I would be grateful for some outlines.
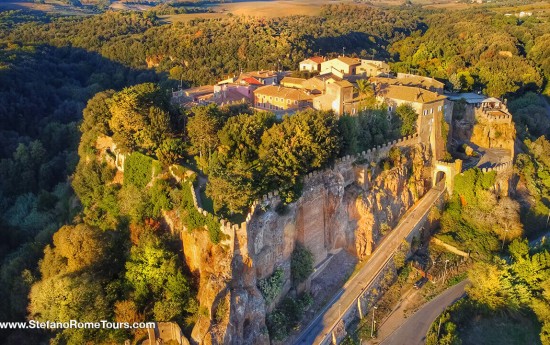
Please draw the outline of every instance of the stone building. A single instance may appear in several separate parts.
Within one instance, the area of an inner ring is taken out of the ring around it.
[[[304,60],[299,63],[299,70],[302,71],[318,72],[321,71],[321,64],[325,61],[324,57],[319,56],[315,56]]]
[[[356,74],[356,68],[362,64],[359,59],[342,56],[331,60],[326,61],[321,64],[321,73],[325,72],[329,72],[336,71],[344,74],[348,74],[352,75]]]
[[[394,112],[399,105],[408,104],[418,113],[417,128],[421,143],[422,142],[431,144],[435,159],[441,159],[445,152],[445,144],[440,140],[436,140],[436,138],[441,138],[442,130],[442,121],[444,121],[444,114],[447,109],[446,100],[446,96],[417,87],[413,87],[391,84],[377,84],[375,90],[377,100],[386,103],[390,112]]]
[[[301,109],[311,107],[313,98],[313,96],[305,90],[273,85],[269,85],[258,88],[254,92],[254,107],[260,110],[267,110],[284,113],[291,113]]]
[[[390,67],[385,61],[371,60],[360,59],[361,65],[357,67],[356,72],[358,74],[362,74],[368,77],[379,76],[385,76],[389,75],[390,71]]]
[[[324,94],[313,99],[313,108],[319,110],[332,110],[337,115],[343,115],[345,111],[344,104],[353,100],[354,93],[353,84],[345,80],[338,81],[327,82],[326,85],[325,94]]]

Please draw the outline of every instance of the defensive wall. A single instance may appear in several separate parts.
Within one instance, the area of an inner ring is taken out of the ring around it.
[[[496,124],[512,124],[512,117],[505,108],[501,110],[502,109],[480,108],[476,108],[475,114]]]
[[[364,151],[357,155],[349,155],[335,160],[333,166],[322,170],[316,170],[304,176],[303,181],[304,187],[315,181],[318,177],[331,170],[336,171],[343,176],[345,186],[351,185],[356,179],[354,168],[354,164],[359,161],[378,161],[382,159],[387,158],[391,148],[411,146],[419,143],[419,138],[417,134],[409,136],[380,145],[375,148]],[[278,191],[273,191],[261,197],[252,203],[246,216],[245,221],[239,224],[233,223],[225,219],[220,219],[220,230],[227,238],[221,242],[229,245],[232,251],[238,250],[242,255],[246,248],[240,247],[238,243],[244,243],[243,239],[247,236],[247,228],[253,218],[257,213],[269,208],[275,208],[281,201]],[[206,216],[208,212],[200,207],[197,202],[197,198],[194,188],[191,189],[195,206],[200,213]]]
[[[492,167],[486,168],[482,168],[481,171],[485,173],[489,172],[494,171],[498,173],[507,171],[513,168],[513,160],[512,162],[511,160],[506,162],[498,164]]]

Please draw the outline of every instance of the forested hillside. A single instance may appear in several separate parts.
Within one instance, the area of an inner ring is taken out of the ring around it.
[[[190,227],[202,226],[214,220],[193,213],[189,185],[177,186],[166,175],[150,185],[138,177],[142,170],[120,183],[113,168],[95,161],[95,143],[99,136],[111,136],[121,150],[133,157],[135,164],[151,168],[153,157],[163,166],[178,162],[210,176],[204,195],[212,199],[217,214],[231,217],[243,212],[254,198],[283,184],[288,201],[298,196],[300,176],[329,164],[336,156],[356,153],[406,134],[407,116],[388,118],[386,109],[372,109],[356,117],[337,117],[309,111],[278,122],[270,113],[252,114],[251,109],[205,107],[184,111],[169,104],[169,90],[181,81],[187,86],[211,83],[244,70],[285,68],[293,71],[301,59],[318,52],[332,57],[342,52],[365,58],[390,59],[396,71],[411,71],[444,79],[449,89],[481,91],[508,98],[522,140],[529,139],[517,162],[536,208],[486,197],[489,183],[475,173],[463,185],[463,192],[470,192],[470,208],[453,198],[443,221],[444,228],[457,221],[462,227],[465,241],[475,242],[467,236],[482,236],[486,241],[475,244],[488,256],[498,250],[502,229],[471,221],[479,202],[498,220],[501,214],[521,208],[524,225],[543,231],[549,196],[547,179],[546,138],[550,126],[537,92],[547,90],[550,74],[549,21],[543,15],[521,20],[485,9],[453,12],[452,22],[448,14],[409,6],[384,10],[363,6],[326,5],[320,16],[293,16],[267,20],[238,17],[162,25],[153,13],[107,13],[83,18],[44,16],[20,12],[0,12],[0,234],[4,240],[0,245],[0,299],[0,320],[22,320],[30,315],[37,318],[135,320],[175,320],[188,331],[202,311],[196,309],[194,277],[181,264],[181,253],[172,236],[160,230],[161,210],[182,210]],[[69,331],[53,334],[57,343],[106,343],[144,335],[125,332]],[[13,343],[29,343],[53,335],[12,332],[9,339]],[[65,309],[59,306],[67,289],[75,290]],[[532,231],[517,225],[513,236]],[[293,151],[286,144],[291,141],[300,143]],[[219,235],[214,229],[209,237],[216,242]]]
[[[392,45],[390,50],[396,60],[395,68],[400,71],[412,71],[447,80],[449,89],[468,91],[482,91],[491,96],[512,96],[516,92],[520,93],[529,90],[538,91],[544,83],[543,77],[549,78],[550,72],[548,60],[550,52],[547,44],[543,43],[545,36],[550,29],[550,22],[534,16],[522,19],[497,13],[489,13],[485,10],[475,9],[453,14],[453,20],[449,20],[448,14],[435,14],[427,21],[429,28],[423,35],[413,35]]]

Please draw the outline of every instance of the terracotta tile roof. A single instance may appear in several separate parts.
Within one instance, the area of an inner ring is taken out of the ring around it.
[[[320,63],[327,61],[323,58],[325,57],[316,56],[308,58],[307,58],[299,63],[317,64],[322,64]]]
[[[297,84],[299,85],[303,83],[303,82],[307,80],[303,78],[288,77],[284,77],[281,81],[280,83],[283,84]]]
[[[214,86],[212,85],[202,85],[204,86],[200,86],[192,88],[182,90],[185,95],[189,97],[194,97],[212,93],[214,92]]]
[[[444,83],[432,78],[420,76],[409,75],[401,75],[396,78],[378,77],[372,77],[370,82],[377,83],[384,83],[388,84],[409,86],[418,87],[428,88],[432,87],[437,88],[444,88]]]
[[[420,103],[428,103],[432,102],[446,99],[446,97],[434,92],[429,91],[422,88],[417,87],[413,87],[398,85],[393,85],[385,84],[383,85],[378,85],[376,89],[376,95],[385,98],[402,100],[407,102]]]
[[[258,79],[258,78],[262,79],[265,78],[276,77],[277,75],[277,73],[273,71],[265,71],[261,70],[259,71],[255,71],[242,73],[241,78],[252,77]]]
[[[347,57],[339,57],[336,59],[350,66],[356,65],[360,65],[361,63],[359,59]]]
[[[261,95],[279,97],[286,99],[296,100],[300,100],[304,101],[313,99],[313,96],[307,93],[300,89],[290,88],[281,86],[268,85],[259,88],[254,91],[254,94],[257,96]]]
[[[232,89],[227,89],[219,94],[217,97],[213,97],[211,100],[219,105],[224,104],[249,101],[248,97],[247,97],[240,93],[236,90]]]
[[[308,59],[319,64],[325,61],[324,57],[318,56],[313,56],[315,57],[311,57]]]
[[[246,77],[241,80],[251,85],[263,85],[262,83],[255,78],[251,77]]]
[[[316,90],[323,91],[325,88],[325,82],[322,80],[318,78],[314,77],[307,80],[302,83],[302,85],[305,89],[310,90]]]

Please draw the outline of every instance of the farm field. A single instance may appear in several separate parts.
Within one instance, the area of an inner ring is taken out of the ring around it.
[[[70,6],[61,2],[53,1],[42,4],[38,3],[12,1],[14,2],[0,2],[0,11],[19,10],[28,10],[42,12],[51,14],[70,15],[90,15],[95,13],[85,6],[79,7]]]
[[[259,18],[270,18],[297,15],[319,15],[322,5],[345,3],[361,3],[353,0],[266,0],[262,1],[240,1],[205,5],[212,11],[204,13],[193,13],[158,16],[166,23],[186,22],[195,18],[206,19],[222,18],[230,14],[238,16],[249,16]],[[13,1],[11,2],[0,2],[0,10],[30,10],[67,15],[87,15],[94,13],[85,7],[75,7],[56,1],[48,1],[44,4]],[[432,8],[462,9],[473,5],[464,3],[458,3],[454,0],[413,0],[413,3]],[[122,11],[127,10],[146,11],[154,6],[143,4],[131,4],[120,1],[115,1],[109,6],[113,10]],[[402,5],[403,0],[373,0],[363,4],[366,6],[383,7]]]
[[[329,0],[321,0],[317,1],[311,0],[301,0],[297,1],[287,0],[276,0],[274,1],[247,1],[217,4],[209,7],[217,13],[200,13],[184,14],[161,16],[166,22],[184,22],[196,18],[218,18],[230,14],[238,16],[247,16],[269,18],[294,15],[318,15],[321,10],[321,6],[326,4],[343,3],[351,3],[351,0],[343,0],[339,1]]]

